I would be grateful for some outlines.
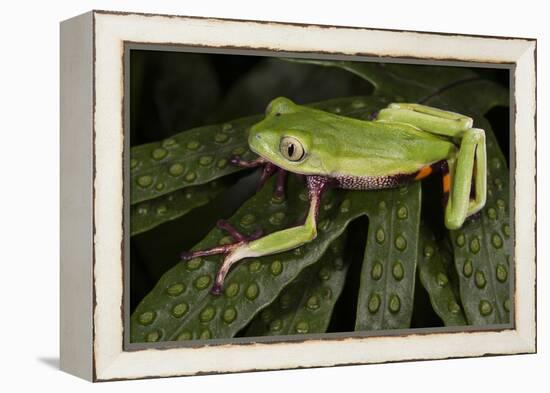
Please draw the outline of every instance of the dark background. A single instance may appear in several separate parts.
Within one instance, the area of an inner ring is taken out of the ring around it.
[[[300,104],[347,96],[368,95],[373,91],[373,85],[357,76],[340,68],[292,63],[269,57],[237,55],[130,50],[130,145],[134,146],[159,140],[194,127],[227,121],[240,117],[264,112],[269,101],[278,96],[285,96]],[[139,302],[153,287],[163,273],[179,261],[179,253],[190,248],[205,236],[219,218],[227,218],[247,199],[252,195],[256,187],[257,173],[249,171],[240,173],[238,182],[208,205],[196,209],[184,216],[142,234],[131,237],[130,274],[130,306],[132,312]],[[336,306],[328,332],[352,331],[354,326],[355,305],[359,274],[367,227],[366,218],[360,218],[351,224],[347,250],[353,250],[353,259],[344,290]],[[486,114],[496,134],[503,152],[509,158],[509,107],[496,107]],[[501,69],[471,68],[476,73],[509,88],[509,71]],[[412,327],[442,326],[436,314],[421,315],[413,314]],[[440,180],[427,178],[423,183],[435,200],[440,197]],[[421,285],[416,285],[415,303],[425,303],[430,301]],[[431,310],[431,307],[414,307],[415,310]]]

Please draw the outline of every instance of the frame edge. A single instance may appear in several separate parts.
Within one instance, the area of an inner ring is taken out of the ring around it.
[[[118,352],[116,350],[111,351],[112,347],[107,350],[108,346],[106,345],[97,349],[97,354],[104,360],[98,369],[98,374],[97,379],[102,381],[135,378],[140,378],[168,376],[190,375],[177,370],[173,372],[142,374],[137,376],[128,374],[128,366],[136,361],[134,354],[128,353],[124,351]],[[536,330],[524,323],[520,325],[521,329],[517,329],[511,333],[509,338],[512,339],[515,346],[511,352],[488,352],[475,355],[470,354],[465,356],[469,357],[474,356],[484,356],[500,354],[509,354],[532,353],[536,351]],[[144,355],[153,358],[161,358],[160,352],[170,355],[171,350],[165,351],[148,350],[143,351]],[[531,322],[530,315],[524,315],[524,322]],[[236,371],[216,371],[216,373],[221,372],[241,372],[246,370],[240,370]],[[528,41],[520,44],[529,46],[532,41]],[[121,41],[116,43],[112,47],[119,46]],[[365,361],[358,364],[366,364],[371,362]],[[315,365],[305,366],[306,367],[320,367]],[[203,370],[195,373],[198,374],[204,373]],[[436,359],[439,357],[431,357],[428,359]],[[419,361],[422,358],[414,358]],[[503,37],[498,37],[501,39],[507,39]],[[103,14],[100,12],[96,11],[96,13]],[[266,371],[271,368],[265,368]],[[100,19],[106,15],[102,15]],[[379,363],[375,361],[371,363]],[[504,332],[503,336],[507,335]],[[195,355],[200,355],[196,352]],[[455,357],[461,357],[460,355]]]
[[[93,353],[93,273],[92,269],[93,257],[93,122],[93,12],[89,12],[60,23],[60,197],[60,359],[60,369],[71,374],[90,381],[94,380]]]

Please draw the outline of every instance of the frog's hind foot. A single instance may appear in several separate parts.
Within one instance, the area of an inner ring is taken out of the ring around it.
[[[180,258],[184,261],[190,260],[194,258],[213,255],[222,254],[227,255],[217,275],[215,283],[211,290],[211,293],[217,295],[221,293],[223,282],[229,268],[234,262],[229,257],[234,254],[237,249],[241,248],[250,242],[259,238],[263,235],[263,231],[261,229],[257,230],[250,235],[246,235],[241,233],[231,224],[224,220],[219,220],[217,223],[217,227],[227,232],[233,238],[234,242],[210,248],[210,249],[191,251],[185,251],[180,254]]]
[[[207,256],[221,254],[228,254],[236,248],[241,245],[257,239],[262,236],[263,232],[261,228],[250,235],[241,234],[235,227],[225,220],[219,220],[217,223],[217,227],[229,233],[229,235],[233,238],[234,242],[232,243],[222,245],[203,250],[191,251],[184,251],[180,253],[180,258],[185,261],[193,259],[193,258]]]
[[[465,223],[470,222],[474,222],[480,219],[481,217],[481,211],[478,211],[466,217],[465,222]]]

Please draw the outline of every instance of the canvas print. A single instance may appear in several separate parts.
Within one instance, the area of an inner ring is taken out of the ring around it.
[[[130,255],[128,267],[129,339],[131,343],[177,342],[186,345],[217,339],[307,339],[309,335],[338,333],[363,334],[432,328],[506,328],[511,322],[513,231],[510,220],[510,70],[499,68],[402,64],[366,61],[228,54],[134,49],[129,51],[127,90],[129,150],[129,217]]]

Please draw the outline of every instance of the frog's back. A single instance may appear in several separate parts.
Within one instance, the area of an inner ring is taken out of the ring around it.
[[[338,129],[334,127],[323,129],[332,136],[326,140],[332,140],[330,148],[333,159],[326,169],[336,178],[340,176],[351,179],[355,177],[370,177],[374,185],[386,186],[377,188],[384,188],[397,185],[395,183],[416,174],[423,168],[450,157],[456,149],[455,145],[448,140],[423,131],[409,124],[375,121],[363,121],[357,120],[348,122],[348,126]]]

